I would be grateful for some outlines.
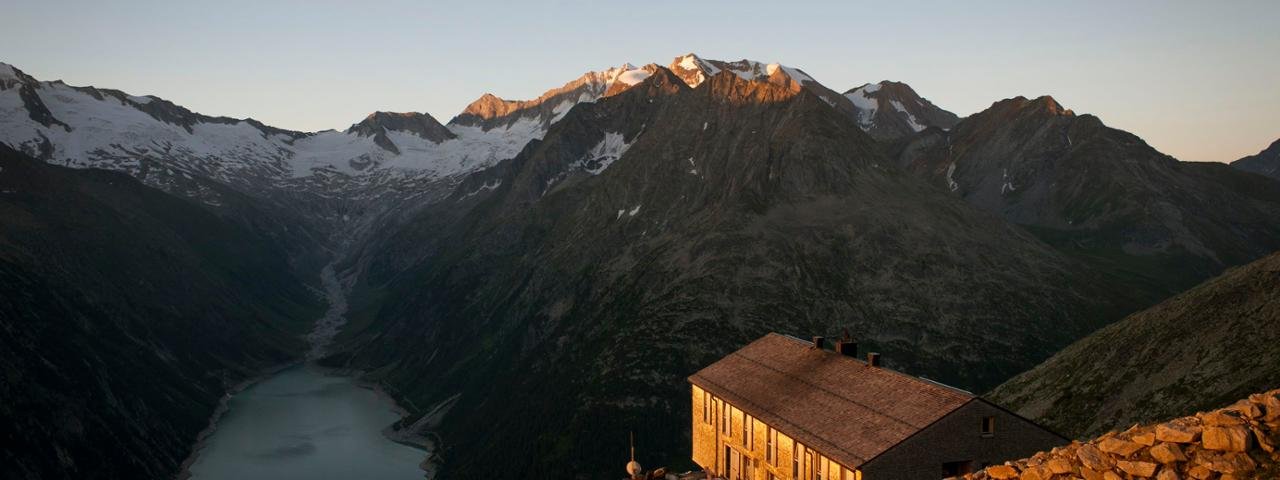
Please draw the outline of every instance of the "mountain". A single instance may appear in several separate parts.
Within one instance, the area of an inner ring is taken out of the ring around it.
[[[905,83],[883,81],[876,84],[868,84],[848,91],[842,95],[826,87],[800,69],[774,63],[770,64],[746,59],[734,62],[704,59],[691,53],[674,59],[668,68],[689,86],[695,87],[703,81],[722,71],[731,72],[745,80],[766,82],[784,86],[793,90],[806,89],[842,114],[856,122],[858,126],[878,140],[892,141],[911,136],[929,126],[948,129],[957,124],[958,116],[934,105],[921,97]]]
[[[1257,154],[1250,156],[1244,157],[1231,163],[1231,166],[1241,170],[1256,173],[1280,180],[1280,140],[1277,140],[1268,147]]]
[[[1280,273],[1280,252],[1243,266],[1231,269],[1220,276],[1092,334],[1066,348],[1042,364],[1002,384],[990,394],[990,398],[1065,434],[1089,436],[1134,423],[1161,420],[1224,404],[1252,393],[1280,386]]]
[[[952,129],[960,120],[956,115],[940,108],[918,95],[911,87],[904,83],[887,81],[871,84],[867,84],[847,91],[844,95],[852,104],[854,108],[852,116],[864,130],[879,140],[894,140],[913,136],[929,127],[937,127],[944,130]]]
[[[625,432],[635,429],[638,450],[654,458],[683,459],[688,432],[685,376],[768,330],[804,335],[850,331],[895,367],[966,388],[985,389],[1120,314],[1091,275],[1039,240],[894,167],[874,140],[811,91],[722,70],[691,88],[675,73],[662,67],[627,91],[573,108],[539,140],[532,141],[515,157],[469,175],[447,199],[420,212],[403,227],[381,234],[344,268],[363,271],[353,296],[351,320],[340,350],[327,363],[365,371],[414,413],[406,428],[437,431],[444,440],[442,475],[451,478],[504,477],[520,471],[560,477],[595,478],[616,470],[616,459],[625,457]]]
[[[121,173],[49,166],[0,144],[0,320],[0,423],[5,447],[0,452],[7,479],[164,478],[173,476],[227,390],[269,367],[292,361],[304,346],[299,336],[319,312],[318,300],[291,271],[268,229],[256,229],[241,217],[229,218],[210,213],[202,205],[154,190]]]
[[[988,109],[963,119],[952,130],[929,129],[899,146],[896,163],[979,208],[1029,229],[1043,240],[1105,271],[1132,291],[1135,305],[1149,305],[1213,276],[1228,266],[1243,264],[1280,249],[1280,183],[1217,163],[1182,162],[1159,152],[1134,135],[1107,126],[1093,115],[1077,115],[1048,96],[1034,99],[1020,97],[996,102]]]
[[[310,240],[293,247],[290,256],[310,270],[319,271],[312,259],[355,242],[386,215],[402,213],[445,194],[460,175],[510,157],[532,137],[472,129],[450,130],[426,114],[377,112],[345,131],[299,132],[270,127],[256,121],[202,115],[157,97],[131,95],[117,90],[69,86],[59,81],[39,81],[11,66],[0,63],[0,142],[52,164],[81,168],[101,168],[125,172],[154,187],[179,196],[193,198],[216,210],[225,203],[218,190],[205,187],[211,181],[253,198],[296,231],[305,229]]]
[[[347,134],[354,133],[363,137],[374,136],[376,144],[393,153],[400,154],[399,148],[389,137],[390,132],[402,132],[411,133],[437,144],[457,138],[449,129],[442,125],[428,114],[412,112],[405,113],[385,112],[374,112],[364,120],[352,126],[347,130]]]

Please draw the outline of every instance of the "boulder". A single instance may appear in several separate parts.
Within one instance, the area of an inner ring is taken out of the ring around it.
[[[1136,461],[1126,461],[1122,460],[1117,462],[1117,467],[1133,477],[1148,478],[1154,476],[1158,465],[1150,462]]]
[[[1082,477],[1086,480],[1104,480],[1104,476],[1103,472],[1086,467],[1085,467],[1081,469],[1081,473]]]
[[[1228,426],[1208,426],[1203,428],[1202,445],[1205,449],[1213,450],[1235,452],[1243,452],[1247,450],[1249,446],[1251,436],[1249,431],[1242,425],[1230,425]]]
[[[1090,469],[1098,471],[1108,471],[1114,462],[1095,446],[1088,444],[1083,444],[1076,452],[1077,457],[1084,466]]]
[[[1156,439],[1163,442],[1182,443],[1194,443],[1198,441],[1202,430],[1200,426],[1195,424],[1185,418],[1172,421],[1156,426]]]
[[[1262,404],[1264,405],[1266,411],[1263,418],[1267,421],[1275,421],[1280,420],[1280,393],[1272,392],[1263,394]]]
[[[1220,410],[1218,411],[1204,412],[1197,415],[1205,426],[1229,426],[1244,425],[1245,421],[1243,417],[1240,413],[1233,410]]]
[[[1156,480],[1181,480],[1176,470],[1173,468],[1166,466],[1160,470],[1160,471],[1156,476]]]
[[[1018,480],[1049,480],[1052,476],[1052,474],[1035,467],[1023,469]]]
[[[1130,440],[1136,443],[1146,446],[1150,446],[1154,445],[1156,440],[1154,432],[1148,431],[1137,433],[1131,436]]]
[[[1187,475],[1195,479],[1199,480],[1203,480],[1208,478],[1213,475],[1213,472],[1206,467],[1202,465],[1195,465],[1187,470]]]
[[[994,465],[992,466],[986,467],[985,471],[988,476],[994,479],[1003,480],[1017,479],[1019,475],[1018,471],[1013,467],[1009,465]]]
[[[1231,452],[1227,453],[1207,456],[1200,460],[1209,470],[1225,474],[1231,474],[1242,475],[1253,471],[1257,468],[1257,464],[1246,454],[1239,452]]]
[[[1073,472],[1073,468],[1070,462],[1062,458],[1054,458],[1047,461],[1046,466],[1052,474],[1068,474]]]
[[[1187,459],[1178,444],[1170,443],[1160,443],[1150,448],[1148,453],[1157,461],[1163,464],[1169,464],[1186,461]]]
[[[1246,399],[1238,401],[1225,409],[1229,411],[1238,412],[1243,417],[1247,419],[1253,419],[1262,417],[1262,410],[1252,402]]]
[[[1140,444],[1116,438],[1107,438],[1098,443],[1098,448],[1104,452],[1126,458],[1144,447]]]

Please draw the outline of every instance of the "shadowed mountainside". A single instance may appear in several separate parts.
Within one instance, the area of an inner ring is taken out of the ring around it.
[[[267,237],[268,233],[217,216],[188,201],[152,189],[121,173],[50,166],[0,145],[0,331],[0,425],[5,425],[0,459],[7,479],[166,478],[173,476],[227,389],[268,367],[295,359],[303,347],[298,335],[319,312],[317,299],[290,272],[284,252]]]

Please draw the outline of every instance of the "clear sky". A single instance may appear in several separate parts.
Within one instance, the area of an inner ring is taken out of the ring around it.
[[[444,122],[485,91],[510,99],[532,98],[583,73],[627,62],[669,64],[672,58],[691,51],[713,59],[751,59],[797,66],[837,91],[884,79],[903,81],[940,106],[961,115],[972,114],[1005,97],[1051,95],[1076,112],[1097,114],[1106,124],[1136,133],[1160,150],[1184,160],[1227,161],[1259,151],[1280,135],[1280,1],[1194,2],[1159,1],[1055,2],[1027,0],[1003,2],[923,2],[669,1],[377,2],[339,1],[113,1],[5,0],[0,18],[0,59],[39,78],[157,95],[205,114],[255,118],[275,126],[306,131],[348,127],[373,110],[425,111]]]

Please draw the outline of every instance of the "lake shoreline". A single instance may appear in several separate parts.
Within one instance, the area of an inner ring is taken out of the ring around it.
[[[181,465],[175,480],[190,480],[193,475],[191,468],[199,460],[201,451],[207,446],[208,439],[218,430],[218,423],[229,410],[229,402],[234,396],[259,383],[274,377],[292,368],[299,367],[308,369],[323,376],[345,378],[357,387],[371,391],[380,399],[391,406],[391,411],[400,418],[381,428],[380,433],[386,440],[421,451],[425,457],[417,465],[425,478],[430,480],[435,478],[434,458],[438,442],[414,432],[409,428],[397,430],[395,426],[411,417],[410,412],[399,404],[394,396],[390,395],[381,384],[364,379],[364,371],[327,367],[320,364],[328,347],[346,322],[345,314],[348,307],[346,296],[347,285],[337,275],[331,262],[321,271],[322,296],[329,302],[329,307],[320,319],[316,320],[312,330],[302,336],[310,346],[301,358],[270,367],[234,385],[225,392],[211,416],[208,425],[197,436],[190,453]]]
[[[433,440],[425,435],[412,431],[411,426],[399,430],[395,429],[396,424],[411,418],[412,414],[400,404],[393,395],[389,393],[381,383],[364,379],[364,371],[360,370],[347,368],[327,367],[318,364],[314,366],[326,374],[350,378],[357,387],[372,391],[379,397],[386,400],[400,419],[384,427],[381,432],[384,437],[393,442],[418,449],[426,453],[425,457],[418,467],[424,472],[426,479],[431,480],[436,477],[435,455],[440,444],[439,439]]]
[[[258,383],[274,376],[288,369],[302,364],[302,360],[296,360],[267,368],[256,375],[245,379],[233,386],[225,392],[211,416],[207,426],[199,433],[188,457],[181,463],[179,471],[174,480],[189,480],[192,475],[190,469],[198,459],[200,451],[206,446],[207,439],[217,430],[217,423],[229,409],[228,403],[233,396]]]

